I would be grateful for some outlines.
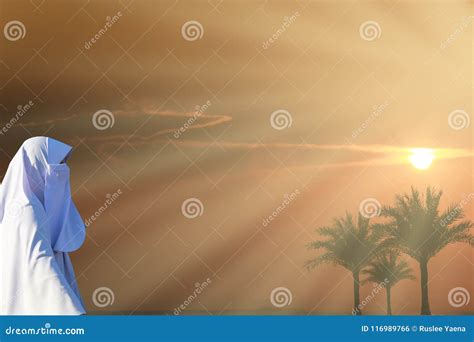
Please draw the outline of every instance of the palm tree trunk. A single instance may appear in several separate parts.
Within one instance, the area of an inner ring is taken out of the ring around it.
[[[422,260],[418,263],[420,263],[420,267],[421,289],[421,315],[431,315],[429,303],[428,290],[428,262],[424,260]]]
[[[387,315],[392,315],[391,300],[391,287],[387,286],[386,288],[387,306]]]
[[[359,285],[359,271],[353,271],[353,280],[354,300],[354,304],[353,313],[355,313],[357,315],[361,315],[362,313],[360,308],[359,307],[360,302]]]

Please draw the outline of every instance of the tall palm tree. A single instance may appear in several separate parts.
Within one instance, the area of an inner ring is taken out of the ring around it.
[[[354,300],[354,309],[357,314],[361,314],[359,304],[360,300],[359,291],[360,286],[359,277],[361,269],[367,265],[372,257],[379,249],[379,240],[380,236],[378,232],[373,232],[368,219],[359,214],[357,222],[355,223],[351,214],[347,213],[345,216],[336,218],[331,226],[319,228],[318,231],[321,236],[327,238],[324,240],[313,241],[308,245],[308,249],[325,250],[322,254],[311,260],[307,261],[305,265],[308,269],[312,269],[322,263],[330,263],[344,267],[352,273],[353,278]]]
[[[391,298],[391,290],[400,280],[406,279],[415,280],[412,270],[404,259],[399,262],[399,253],[393,250],[392,250],[378,257],[369,264],[367,268],[361,272],[369,276],[363,282],[373,282],[385,287],[387,304],[387,315],[392,315]]]
[[[418,261],[420,269],[421,303],[421,315],[431,315],[429,303],[428,288],[428,261],[448,244],[459,242],[468,242],[473,238],[468,229],[474,226],[473,222],[464,219],[464,212],[461,205],[451,205],[444,212],[439,213],[439,204],[442,192],[428,187],[424,196],[412,187],[410,194],[396,195],[394,206],[386,206],[382,208],[382,214],[392,220],[384,228],[388,236],[387,243],[396,247]]]

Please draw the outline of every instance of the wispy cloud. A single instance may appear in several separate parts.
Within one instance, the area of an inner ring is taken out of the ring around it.
[[[400,146],[377,144],[323,144],[276,142],[254,142],[230,141],[223,139],[217,141],[207,140],[191,139],[184,136],[179,139],[172,139],[171,134],[183,123],[181,119],[196,117],[196,112],[157,111],[157,110],[144,109],[140,111],[132,110],[117,110],[112,112],[118,125],[126,126],[132,121],[141,123],[137,128],[118,133],[111,133],[117,130],[104,131],[100,134],[91,126],[83,124],[84,117],[90,118],[84,115],[73,114],[69,116],[40,122],[30,122],[22,125],[29,128],[68,125],[70,130],[75,130],[76,139],[84,139],[94,143],[98,153],[108,148],[113,148],[125,142],[136,148],[164,144],[171,140],[175,144],[183,147],[202,148],[221,148],[227,150],[293,150],[301,153],[315,151],[338,151],[349,153],[345,160],[338,162],[319,162],[319,167],[345,167],[375,165],[393,165],[407,163],[411,150],[420,146]],[[229,115],[204,113],[199,113],[198,119],[188,127],[187,131],[213,127],[231,122],[233,118]],[[433,148],[436,159],[450,159],[470,157],[474,156],[473,151],[468,149],[452,148]],[[315,164],[309,163],[297,167],[306,168],[312,168]],[[170,122],[156,121],[161,118],[170,119]],[[76,124],[76,120],[82,121],[82,125]],[[430,148],[428,145],[421,147]]]

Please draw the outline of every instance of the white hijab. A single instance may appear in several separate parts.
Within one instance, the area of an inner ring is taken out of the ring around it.
[[[0,315],[73,315],[86,313],[77,286],[71,261],[68,254],[81,246],[85,238],[85,226],[71,198],[68,166],[63,162],[72,150],[70,146],[48,137],[33,137],[24,142],[10,163],[0,188]]]

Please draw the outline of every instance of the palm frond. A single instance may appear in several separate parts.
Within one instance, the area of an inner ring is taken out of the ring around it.
[[[328,252],[318,256],[317,257],[306,262],[305,263],[305,267],[308,271],[318,266],[323,263],[327,263],[338,264],[342,266],[344,266],[343,262],[338,260],[337,256],[330,252]]]
[[[344,267],[353,272],[361,269],[379,252],[380,248],[379,244],[383,233],[373,231],[368,218],[358,215],[356,223],[351,213],[345,213],[345,215],[334,219],[332,225],[328,227],[322,227],[316,230],[324,239],[322,239],[311,242],[307,245],[307,249],[323,250],[323,254],[305,263],[305,267],[309,269],[313,268],[324,262],[331,262]]]
[[[392,287],[393,286],[400,281],[406,279],[415,279],[411,269],[406,261],[399,259],[400,253],[398,250],[391,250],[378,257],[369,264],[367,268],[362,271],[362,274],[369,276],[364,281],[364,283],[371,282],[377,283]]]
[[[472,221],[466,220],[460,221],[465,217],[461,206],[454,204],[450,205],[444,212],[439,213],[439,207],[442,191],[434,188],[428,187],[424,195],[421,195],[419,191],[412,187],[409,194],[395,195],[395,206],[384,206],[381,214],[391,220],[385,228],[387,244],[398,245],[400,250],[406,253],[417,260],[427,260],[438,252],[448,244],[458,242],[472,242],[472,236],[467,232],[473,225]]]

